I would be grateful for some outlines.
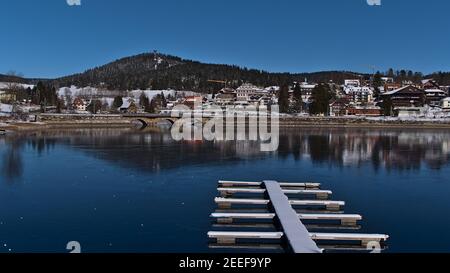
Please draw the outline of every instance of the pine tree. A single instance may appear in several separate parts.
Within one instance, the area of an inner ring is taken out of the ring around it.
[[[97,114],[101,109],[102,108],[102,104],[100,100],[94,100],[88,105],[87,110],[93,114]]]
[[[120,96],[116,96],[114,99],[112,107],[115,109],[120,108],[123,104],[123,98]]]
[[[292,110],[291,112],[296,113],[301,113],[303,109],[303,104],[302,93],[299,82],[298,84],[297,82],[294,89],[293,97],[293,101]]]
[[[161,92],[161,107],[166,108],[167,106],[167,102],[165,96],[163,92]]]
[[[378,97],[380,93],[380,88],[383,84],[382,77],[381,73],[379,71],[374,75],[373,82],[373,86],[375,90],[375,97]]]
[[[140,104],[141,108],[143,108],[145,112],[152,113],[155,111],[150,107],[150,102],[147,96],[143,93],[142,92],[140,99]]]
[[[311,98],[313,102],[311,103],[310,110],[310,114],[315,115],[320,115],[322,114],[327,115],[329,110],[329,102],[332,97],[331,95],[329,86],[326,84],[320,84],[312,90],[312,94]]]
[[[392,114],[392,102],[390,98],[385,98],[382,104],[382,106],[383,112],[385,116],[391,116]]]
[[[287,85],[283,85],[280,89],[278,96],[278,101],[279,109],[280,113],[288,113],[289,111],[289,88]]]
[[[155,99],[156,98],[152,99],[147,110],[146,111],[146,112],[151,113],[155,113],[156,111],[156,106],[157,108]]]

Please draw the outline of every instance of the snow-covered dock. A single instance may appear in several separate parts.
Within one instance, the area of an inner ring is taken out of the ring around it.
[[[216,230],[208,232],[209,239],[213,241],[210,247],[240,248],[245,247],[258,249],[265,245],[276,243],[282,246],[287,250],[296,253],[320,253],[330,249],[335,251],[352,249],[350,250],[381,251],[390,236],[383,234],[342,233],[341,230],[352,230],[359,229],[358,222],[362,221],[362,216],[358,214],[344,214],[342,210],[346,202],[327,200],[333,192],[325,190],[320,190],[320,184],[307,182],[303,183],[290,183],[273,181],[253,182],[231,181],[219,181],[218,191],[222,197],[215,198],[218,208],[210,217],[216,222],[214,226],[227,230]],[[338,229],[338,233],[323,233],[318,231],[331,228]],[[315,196],[315,199],[304,199]]]

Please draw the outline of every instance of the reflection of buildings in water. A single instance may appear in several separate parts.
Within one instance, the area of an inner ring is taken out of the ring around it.
[[[442,143],[441,148],[443,153],[446,154],[450,154],[450,140],[444,140]]]
[[[260,142],[256,141],[237,141],[231,143],[235,143],[235,156],[242,159],[248,159],[264,156],[270,153],[265,153],[261,152],[261,146]]]
[[[173,140],[169,131],[152,130],[138,131],[127,129],[89,129],[36,132],[0,138],[0,151],[1,175],[11,181],[14,177],[20,177],[23,171],[22,155],[27,147],[38,154],[53,148],[56,144],[65,145],[83,152],[90,156],[116,164],[126,168],[131,168],[141,171],[157,172],[161,170],[199,164],[232,163],[242,160],[258,159],[270,156],[281,158],[306,159],[314,163],[341,166],[358,167],[365,164],[371,164],[375,169],[382,168],[398,170],[418,169],[425,165],[431,168],[438,169],[448,164],[450,157],[450,132],[443,130],[418,130],[380,129],[376,130],[362,129],[317,129],[306,130],[286,130],[281,132],[279,150],[274,153],[265,153],[260,151],[261,147],[259,141],[223,141],[177,142]]]
[[[388,169],[419,169],[423,163],[432,168],[440,168],[448,163],[450,155],[448,147],[450,142],[450,133],[443,130],[417,130],[381,129],[377,130],[363,129],[312,129],[307,132],[302,131],[291,134],[287,133],[289,137],[298,139],[301,143],[299,146],[301,155],[296,157],[296,150],[291,144],[296,142],[290,139],[285,142],[290,145],[281,145],[279,149],[286,149],[292,152],[296,158],[306,157],[316,163],[325,163],[343,166],[359,166],[363,164],[371,163],[376,169],[382,166]],[[286,139],[281,138],[282,141]]]

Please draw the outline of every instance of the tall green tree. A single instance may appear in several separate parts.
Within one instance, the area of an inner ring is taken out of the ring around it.
[[[123,100],[122,96],[116,96],[114,99],[112,106],[115,109],[120,108],[123,104]]]
[[[293,103],[292,105],[291,112],[295,113],[299,113],[302,112],[303,108],[303,101],[301,88],[299,83],[296,83],[293,94]]]
[[[378,70],[377,72],[374,76],[373,81],[373,86],[375,90],[375,97],[378,97],[380,93],[380,88],[383,84],[382,76],[380,72]]]
[[[288,113],[289,111],[289,89],[288,85],[282,85],[280,89],[278,95],[278,101],[279,109],[280,113]]]
[[[327,84],[319,84],[319,85],[315,87],[312,91],[312,97],[311,95],[312,102],[310,106],[310,114],[315,115],[328,115],[329,110],[329,106],[330,100],[332,97],[329,85]]]
[[[391,116],[393,111],[392,112],[393,108],[392,102],[390,98],[384,98],[382,105],[383,114],[386,116]]]
[[[161,92],[161,107],[165,108],[166,106],[167,108],[167,101],[163,92]]]
[[[140,105],[144,110],[145,112],[149,113],[153,113],[154,111],[155,110],[150,107],[151,105],[150,100],[148,98],[145,94],[146,93],[142,93],[140,97]]]
[[[148,109],[146,109],[146,112],[151,113],[156,113],[156,109],[157,107],[155,98],[153,98],[150,103]]]
[[[87,106],[87,110],[93,114],[97,114],[102,108],[102,104],[100,100],[94,100]]]

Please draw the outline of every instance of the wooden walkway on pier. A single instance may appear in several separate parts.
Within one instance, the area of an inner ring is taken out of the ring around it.
[[[357,250],[369,251],[374,249],[382,251],[389,236],[382,234],[364,234],[347,232],[359,229],[358,222],[362,221],[362,216],[358,214],[346,214],[342,212],[346,202],[328,200],[333,193],[328,190],[320,190],[320,183],[291,183],[272,181],[255,182],[229,181],[219,181],[218,191],[221,196],[214,199],[219,208],[210,217],[215,220],[213,227],[223,229],[208,232],[208,237],[214,242],[210,247],[241,248],[250,248],[265,249],[265,247],[284,248],[296,253],[321,253],[328,250],[336,251]],[[333,229],[339,232],[323,233],[324,229]]]

